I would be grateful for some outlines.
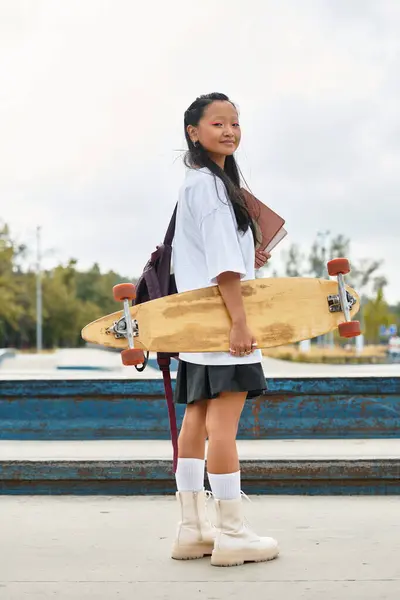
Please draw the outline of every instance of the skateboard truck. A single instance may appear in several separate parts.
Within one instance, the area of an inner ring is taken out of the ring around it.
[[[139,334],[138,328],[138,324],[136,320],[129,319],[126,318],[125,314],[119,320],[114,322],[112,326],[107,329],[107,333],[113,334],[116,339],[124,338],[128,339],[129,332],[128,331],[128,327],[127,323],[130,321],[132,328],[132,336],[136,338]],[[123,312],[125,313],[125,307]]]
[[[116,338],[127,338],[129,348],[121,352],[122,363],[127,366],[134,365],[145,364],[145,359],[143,351],[134,347],[134,337],[138,337],[138,326],[137,321],[132,320],[130,312],[130,301],[134,300],[136,296],[136,289],[134,284],[129,283],[119,284],[113,287],[114,300],[123,302],[124,316],[113,324],[113,326],[109,328],[108,332],[114,334]]]
[[[338,280],[338,295],[328,295],[328,304],[330,312],[343,312],[345,318],[345,322],[339,323],[338,327],[339,333],[341,337],[350,338],[355,337],[361,334],[360,321],[351,321],[351,317],[350,312],[357,301],[346,289],[344,279],[344,275],[350,272],[350,264],[347,258],[335,258],[327,263],[328,272],[330,276],[337,276]]]
[[[342,312],[343,301],[341,299],[341,294],[328,295],[328,303],[330,312],[334,313],[335,312]],[[345,297],[345,303],[347,299],[347,307],[345,306],[345,313],[348,307],[348,311],[351,311],[357,300],[348,292],[344,289]],[[340,287],[342,284],[343,278],[341,274],[339,276],[341,279],[338,278],[338,283]],[[348,315],[346,320],[349,320]]]

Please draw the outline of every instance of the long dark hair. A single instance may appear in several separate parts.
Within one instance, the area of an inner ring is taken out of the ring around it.
[[[225,94],[219,93],[213,93],[199,96],[189,107],[185,112],[184,117],[184,132],[188,147],[184,160],[185,165],[189,168],[201,168],[206,167],[213,173],[214,177],[219,177],[224,184],[235,214],[239,230],[245,233],[250,225],[253,232],[255,247],[258,241],[257,236],[257,231],[248,211],[240,186],[241,181],[239,168],[233,155],[227,156],[225,160],[225,168],[221,169],[211,158],[205,148],[198,142],[194,144],[189,135],[187,129],[189,125],[196,127],[203,116],[207,106],[216,101],[225,101],[229,102],[236,108],[234,104]]]

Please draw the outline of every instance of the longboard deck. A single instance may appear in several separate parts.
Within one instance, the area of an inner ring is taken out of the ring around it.
[[[241,286],[248,326],[256,337],[259,349],[287,344],[313,338],[336,329],[339,323],[345,320],[343,312],[330,313],[328,306],[328,296],[338,294],[337,281],[312,278],[265,278],[242,282]],[[169,296],[131,307],[131,318],[137,320],[139,335],[133,339],[136,348],[157,352],[208,352],[229,351],[230,317],[217,286],[213,286]],[[123,311],[118,311],[88,324],[82,331],[82,337],[88,342],[110,347],[124,349],[129,346],[125,338],[116,339],[113,334],[107,333],[108,328],[123,315]],[[359,309],[359,297],[353,289],[346,285],[347,291],[357,300],[351,312],[352,319]]]

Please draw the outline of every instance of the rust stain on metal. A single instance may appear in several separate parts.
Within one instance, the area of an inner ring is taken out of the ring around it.
[[[260,417],[261,405],[262,401],[261,397],[256,397],[258,398],[253,399],[252,406],[251,405],[252,414],[254,418],[253,433],[255,437],[260,437]]]
[[[93,397],[89,396],[89,401],[90,400],[111,401],[117,403],[123,400],[148,401],[158,401],[163,399],[166,397],[162,394],[157,394],[135,393],[118,393],[118,396],[109,394],[94,396]],[[88,400],[88,397],[73,397],[72,399],[68,398],[68,400],[71,400],[75,403],[79,403]],[[52,399],[51,397],[48,399]]]
[[[79,477],[84,477],[90,479],[92,478],[93,474],[93,469],[89,467],[89,468],[84,467],[86,468],[81,468],[77,469],[77,473]],[[97,475],[98,477],[98,472]]]
[[[288,396],[275,394],[274,395],[270,395],[264,396],[262,401],[266,403],[273,403],[278,404],[286,401]]]

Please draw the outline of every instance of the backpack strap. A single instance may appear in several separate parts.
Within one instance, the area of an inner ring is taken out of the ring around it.
[[[143,275],[144,279],[145,279],[150,299],[154,299],[162,297],[159,281],[156,274],[153,269],[151,269],[144,272]]]
[[[162,358],[158,354],[158,361],[159,367],[162,371],[163,376],[165,393],[167,401],[169,419],[172,445],[173,447],[173,471],[176,473],[178,457],[178,433],[177,428],[175,406],[173,400],[173,396],[170,372],[170,357]],[[176,203],[175,208],[168,227],[164,240],[164,246],[171,246],[175,233],[176,219],[178,203]]]
[[[172,243],[175,231],[176,219],[177,210],[178,202],[175,207],[174,211],[169,224],[164,240],[164,245],[172,246]]]
[[[161,353],[157,353],[157,360],[159,368],[162,371],[165,395],[167,402],[171,438],[173,449],[173,471],[176,472],[178,457],[178,435],[175,406],[173,400],[173,395],[170,371],[170,364],[171,360],[169,356],[166,356]],[[160,284],[164,289],[167,282],[159,282],[157,277],[153,270],[148,271],[150,272],[144,274],[150,295],[150,298],[156,298],[161,297],[168,292],[160,289]],[[175,232],[176,218],[178,202],[177,202],[164,239],[164,246],[171,246]],[[151,259],[156,260],[155,252]],[[168,274],[168,282],[169,280],[169,272]]]
[[[171,437],[173,448],[173,471],[176,473],[178,457],[178,433],[177,428],[175,406],[173,400],[173,395],[170,371],[170,357],[164,357],[157,353],[157,361],[160,369],[163,375],[164,389],[167,402]]]

